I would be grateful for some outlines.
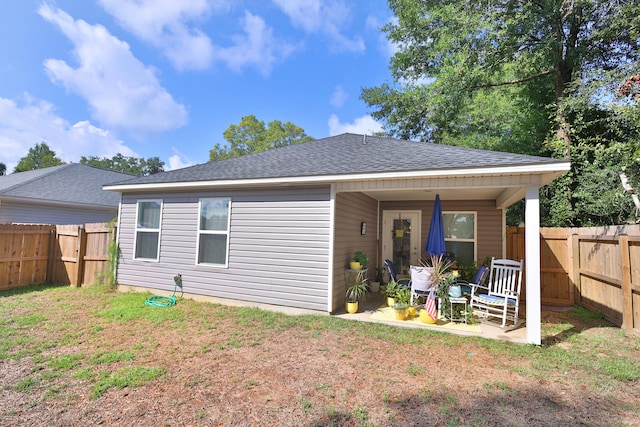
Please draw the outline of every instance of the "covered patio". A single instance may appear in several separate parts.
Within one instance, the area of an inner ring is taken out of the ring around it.
[[[525,300],[529,309],[520,312],[521,326],[510,332],[485,324],[480,326],[483,335],[510,341],[541,344],[541,327],[539,213],[539,188],[568,170],[568,163],[536,164],[480,168],[444,169],[414,172],[398,172],[394,178],[369,176],[366,180],[347,179],[333,184],[335,196],[335,231],[333,304],[328,311],[341,317],[344,307],[344,265],[353,251],[360,250],[373,255],[368,275],[369,281],[391,252],[385,240],[390,232],[398,233],[397,228],[386,223],[397,214],[405,221],[413,221],[407,229],[419,236],[416,243],[411,243],[406,264],[415,264],[426,255],[424,246],[434,201],[437,195],[442,201],[443,211],[472,215],[476,229],[473,239],[472,260],[479,265],[488,257],[504,258],[506,253],[506,208],[524,199],[524,220],[526,224],[524,277],[526,284],[521,297],[522,306]],[[363,321],[384,321],[375,317],[375,310],[381,306],[374,299],[356,316]],[[364,222],[374,226],[372,232],[362,233],[361,226]],[[428,328],[445,329],[437,326],[415,325],[410,322],[402,325]]]

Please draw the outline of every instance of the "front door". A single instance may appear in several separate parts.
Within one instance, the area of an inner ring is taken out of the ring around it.
[[[421,211],[388,211],[383,211],[382,244],[382,251],[383,259],[390,259],[394,264],[397,274],[408,277],[410,265],[418,265],[420,252],[421,220]]]

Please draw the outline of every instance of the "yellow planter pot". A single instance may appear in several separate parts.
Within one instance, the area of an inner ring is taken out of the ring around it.
[[[426,324],[435,324],[437,321],[437,319],[432,318],[429,313],[425,310],[421,310],[419,316],[420,321]]]
[[[395,302],[395,298],[389,297],[387,297],[386,300],[388,307],[393,307],[396,301]]]
[[[396,308],[395,313],[396,320],[406,320],[407,316],[407,310],[405,309],[401,310],[397,310]]]
[[[356,302],[346,302],[346,311],[351,314],[357,313],[358,309],[358,301],[354,301]]]
[[[416,317],[417,314],[416,309],[415,307],[410,307],[408,308],[407,309],[407,316],[408,318],[412,318]]]
[[[352,261],[350,263],[350,269],[353,270],[361,270],[362,268],[360,262]]]

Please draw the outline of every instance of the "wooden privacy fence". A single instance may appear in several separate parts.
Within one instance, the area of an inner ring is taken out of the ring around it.
[[[0,290],[10,289],[21,285],[46,283],[49,259],[50,260],[52,236],[55,231],[55,226],[49,225],[32,225],[0,224]]]
[[[0,225],[0,290],[33,284],[42,284],[51,283],[78,286],[93,284],[108,265],[108,252],[115,235],[113,226],[106,223],[79,225],[30,225],[4,224]]]
[[[540,228],[541,250],[541,300],[543,304],[554,305],[570,305],[577,303],[602,313],[606,319],[630,332],[640,333],[640,226],[614,227],[592,228]],[[524,258],[524,228],[509,227],[507,231],[507,257],[514,259]]]

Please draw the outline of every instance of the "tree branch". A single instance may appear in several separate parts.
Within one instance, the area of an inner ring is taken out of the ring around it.
[[[484,88],[497,87],[509,85],[518,84],[526,82],[547,76],[553,74],[556,70],[549,70],[544,72],[523,78],[497,83],[491,83],[469,87],[472,90]]]

